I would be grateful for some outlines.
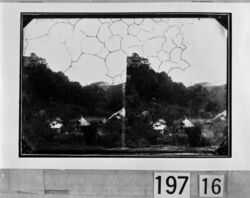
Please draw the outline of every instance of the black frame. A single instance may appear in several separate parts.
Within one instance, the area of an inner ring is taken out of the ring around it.
[[[62,158],[75,157],[112,158],[114,157],[119,158],[185,158],[231,158],[232,156],[232,92],[232,13],[222,12],[125,12],[120,12],[98,13],[90,12],[92,13],[82,13],[74,12],[76,13],[58,12],[20,12],[20,54],[19,58],[20,63],[19,86],[19,157],[55,157]],[[193,155],[186,155],[176,156],[173,154],[166,157],[157,156],[151,155],[133,155],[121,154],[123,155],[115,154],[106,155],[96,154],[23,154],[21,150],[22,146],[21,136],[22,130],[22,68],[23,64],[22,60],[23,52],[23,29],[32,19],[39,18],[105,18],[165,18],[163,17],[172,18],[215,18],[222,25],[228,30],[227,43],[227,102],[226,100],[227,107],[228,129],[228,155],[219,156]]]

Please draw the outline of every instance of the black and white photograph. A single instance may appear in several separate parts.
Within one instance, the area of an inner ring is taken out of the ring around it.
[[[20,93],[19,126],[19,156],[54,157],[154,157],[160,158],[199,157],[231,157],[231,41],[231,13],[156,13],[26,13],[21,13],[20,35]]]

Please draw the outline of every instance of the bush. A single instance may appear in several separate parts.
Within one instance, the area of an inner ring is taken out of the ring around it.
[[[137,141],[136,143],[138,147],[146,147],[150,146],[149,141],[144,138],[142,138],[138,140]]]
[[[92,125],[88,126],[85,126],[84,129],[84,135],[85,141],[87,145],[96,145],[97,139],[97,131],[96,126]]]
[[[189,140],[189,136],[187,134],[183,133],[178,133],[180,134],[177,134],[175,138],[176,138],[175,144],[178,145],[184,146],[182,145],[188,145],[189,144],[190,146]]]
[[[147,129],[149,130],[146,130],[144,137],[150,144],[156,144],[159,142],[156,140],[159,140],[157,139],[162,137],[162,136],[159,132],[152,129]]]
[[[121,145],[120,137],[118,135],[110,134],[112,133],[107,133],[107,134],[101,137],[98,137],[97,140],[97,144],[95,145],[102,146],[108,148],[120,147]]]
[[[189,140],[189,145],[192,147],[199,147],[201,146],[202,138],[201,136],[202,134],[201,128],[197,126],[193,127],[187,128],[185,130],[188,136]]]
[[[201,140],[200,146],[204,147],[207,146],[211,146],[211,139],[209,138],[207,138],[203,136],[202,135]]]
[[[33,144],[52,142],[54,141],[55,131],[48,126],[50,125],[46,122],[46,118],[43,118],[39,116],[34,116],[28,125],[25,121],[23,124],[23,136],[25,136],[29,142],[30,142]]]

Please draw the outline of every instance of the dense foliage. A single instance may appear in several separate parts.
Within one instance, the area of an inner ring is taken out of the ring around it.
[[[71,82],[65,74],[61,72],[54,72],[50,70],[45,61],[34,54],[31,54],[31,57],[28,58],[29,64],[23,67],[23,82],[23,94],[29,94],[28,98],[31,103],[37,104],[38,102],[50,104],[57,103],[71,104],[76,106],[84,110],[85,114],[90,115],[102,115],[100,116],[108,115],[115,110],[119,110],[122,106],[122,99],[121,101],[122,94],[121,85],[111,86],[105,91],[102,87],[102,82],[96,83],[91,84],[87,86],[81,86],[79,82]]]
[[[126,95],[127,103],[128,107],[133,107],[134,104],[138,110],[147,109],[153,109],[149,107],[151,107],[154,103],[162,108],[168,108],[164,111],[173,114],[176,108],[176,116],[170,116],[175,119],[176,119],[185,112],[186,115],[194,117],[206,117],[206,114],[201,113],[212,112],[217,113],[225,109],[225,104],[218,104],[219,102],[214,100],[210,96],[211,88],[204,87],[202,84],[196,84],[192,86],[187,87],[181,83],[176,82],[172,81],[171,77],[163,71],[159,73],[154,71],[150,66],[147,60],[138,56],[137,54],[133,54],[130,58],[129,56],[127,71]],[[214,98],[216,93],[213,88],[212,93]],[[224,95],[222,101],[225,101]],[[225,89],[220,92],[224,93]],[[170,109],[171,111],[166,110]]]
[[[174,82],[169,75],[164,72],[159,73],[152,69],[148,60],[135,54],[128,58],[126,87],[125,92],[125,105],[126,111],[125,128],[122,128],[123,119],[116,119],[104,124],[93,124],[83,127],[76,127],[76,121],[82,116],[91,116],[95,118],[109,118],[113,113],[118,111],[123,108],[123,84],[113,85],[109,85],[103,82],[97,82],[83,87],[79,82],[71,82],[63,72],[55,72],[51,70],[45,60],[33,54],[28,57],[23,57],[22,78],[22,132],[23,148],[24,152],[29,152],[31,145],[48,144],[52,145],[55,144],[57,149],[59,145],[81,145],[80,149],[92,147],[120,147],[122,130],[126,131],[126,146],[131,147],[147,147],[154,144],[177,144],[195,146],[205,145],[202,135],[201,128],[196,126],[187,130],[178,137],[180,138],[169,143],[169,137],[165,136],[152,128],[152,124],[161,119],[166,121],[169,131],[177,134],[176,121],[181,119],[185,116],[195,118],[208,118],[213,116],[225,108],[225,92],[224,87],[215,89],[210,87],[209,89],[199,84],[190,87],[186,87],[181,83]],[[63,126],[59,134],[49,126],[50,122],[57,117],[61,118]],[[65,149],[72,148],[70,146]]]
[[[210,90],[200,84],[198,84],[188,87],[185,86],[181,83],[174,82],[169,75],[164,72],[159,73],[153,70],[150,66],[150,64],[147,59],[140,57],[136,54],[134,54],[128,58],[126,92],[126,106],[128,143],[135,142],[145,138],[151,145],[155,143],[157,138],[161,135],[154,132],[149,122],[154,123],[159,119],[163,119],[167,122],[168,126],[173,126],[173,121],[184,118],[184,116],[195,118],[208,118],[225,109],[225,105],[220,104],[210,96]],[[197,136],[201,136],[201,132],[196,128],[192,129]],[[149,117],[146,120],[143,114],[147,110]],[[195,136],[190,139],[200,139]],[[195,142],[194,145],[198,145]]]
[[[22,121],[23,137],[34,143],[40,142],[55,142],[55,132],[49,126],[49,122],[58,116],[63,120],[64,128],[63,127],[64,132],[72,130],[71,121],[73,119],[79,119],[80,115],[106,118],[122,108],[122,84],[114,85],[109,85],[102,82],[98,82],[85,86],[81,86],[79,82],[71,82],[63,72],[54,72],[50,69],[45,60],[33,54],[29,57],[23,57],[22,78]],[[85,143],[90,144],[95,144],[97,140],[94,140],[96,130],[90,127],[87,131],[85,128]],[[68,137],[63,141],[69,143],[74,143],[74,139]],[[84,142],[78,136],[77,141]]]

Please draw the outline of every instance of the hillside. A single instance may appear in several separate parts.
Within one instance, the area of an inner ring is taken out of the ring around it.
[[[210,103],[212,103],[217,106],[215,114],[216,113],[220,112],[226,109],[226,96],[227,92],[226,88],[226,84],[220,85],[213,85],[209,83],[205,82],[201,82],[203,83],[198,83],[192,86],[195,86],[193,87],[201,86],[205,89],[206,89],[208,93],[208,97],[210,101]]]
[[[206,86],[206,90],[207,89],[209,93],[209,97],[211,101],[215,102],[219,105],[220,109],[220,111],[224,111],[222,110],[226,109],[226,98],[225,100],[226,94],[226,85],[221,85],[217,86]]]
[[[145,148],[160,144],[163,148],[167,145],[184,147],[188,144],[194,148],[211,144],[206,140],[202,139],[202,131],[201,126],[195,126],[189,130],[181,128],[181,122],[184,118],[207,119],[220,112],[223,107],[223,95],[225,95],[225,86],[217,87],[198,85],[187,87],[181,83],[174,82],[170,76],[164,72],[159,73],[153,70],[146,59],[135,55],[128,57],[128,63],[126,84],[111,85],[104,82],[96,82],[86,86],[82,86],[79,82],[70,81],[66,75],[62,72],[55,72],[50,69],[45,60],[33,54],[29,57],[26,57],[22,70],[22,131],[23,145],[27,145],[37,152],[45,152],[53,148],[50,152],[57,149],[61,146],[63,152],[71,152],[72,147],[76,147],[79,152],[90,152],[91,149],[116,148],[125,145],[129,148]],[[156,130],[153,125],[158,123],[160,119],[166,125],[163,131]],[[51,127],[54,122],[62,127],[59,128]],[[126,113],[118,113],[125,107]],[[121,135],[126,132],[125,138]]]
[[[40,58],[34,54],[29,57],[25,57],[24,65],[22,69],[22,123],[24,130],[24,135],[29,134],[32,127],[39,127],[37,122],[44,126],[48,131],[48,122],[58,117],[64,121],[62,122],[66,125],[73,119],[77,118],[81,115],[85,116],[104,117],[108,117],[122,108],[122,85],[108,85],[104,83],[95,83],[85,86],[81,86],[80,83],[70,81],[64,73],[52,71],[46,63],[44,59]]]

